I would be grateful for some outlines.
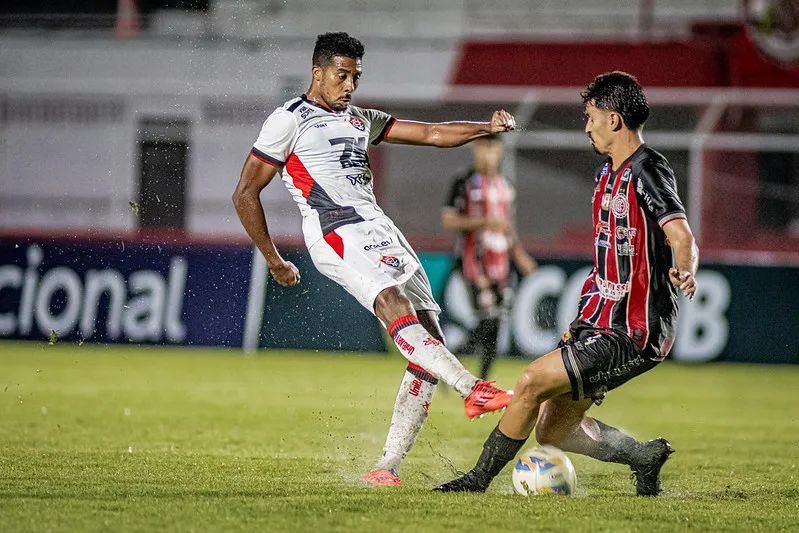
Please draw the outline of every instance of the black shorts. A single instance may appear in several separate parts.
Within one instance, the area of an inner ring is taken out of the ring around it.
[[[599,406],[607,392],[618,387],[633,378],[655,367],[662,360],[648,356],[638,348],[630,337],[615,330],[594,328],[572,325],[569,330],[569,337],[560,342],[561,353],[572,387],[572,396],[575,401],[590,398]]]

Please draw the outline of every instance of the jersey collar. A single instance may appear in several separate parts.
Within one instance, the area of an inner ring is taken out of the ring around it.
[[[309,100],[305,94],[301,94],[299,97],[306,103],[310,105],[318,108],[329,113],[336,114],[341,114],[345,113],[349,111],[349,105],[347,109],[341,112],[337,112],[325,105]]]
[[[646,147],[646,144],[642,142],[638,148],[623,161],[621,163],[618,167],[618,170],[614,171],[612,169],[612,160],[610,157],[608,160],[610,163],[610,170],[611,174],[615,174],[622,169],[637,156],[643,152]]]

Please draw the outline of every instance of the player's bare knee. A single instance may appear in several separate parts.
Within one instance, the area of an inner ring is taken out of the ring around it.
[[[537,373],[528,367],[521,375],[518,380],[514,389],[514,401],[522,401],[527,404],[539,404],[542,400],[541,396],[543,391]]]
[[[389,324],[400,317],[415,314],[410,302],[400,287],[394,286],[385,289],[379,293],[375,300],[374,305],[375,313],[384,323]]]

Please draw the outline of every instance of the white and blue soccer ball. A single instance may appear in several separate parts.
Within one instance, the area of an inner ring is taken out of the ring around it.
[[[573,494],[576,486],[576,475],[574,467],[568,457],[557,447],[549,445],[542,445],[527,451],[520,456],[515,465],[512,474],[513,489],[516,494],[526,495],[555,494],[568,496]]]

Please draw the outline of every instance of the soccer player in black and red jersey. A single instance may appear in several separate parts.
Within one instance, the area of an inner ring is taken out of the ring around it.
[[[587,133],[595,151],[608,157],[597,174],[593,197],[594,267],[583,287],[577,318],[570,326],[558,348],[530,364],[518,380],[511,403],[485,444],[475,467],[464,476],[437,487],[437,491],[483,492],[508,462],[512,460],[535,428],[536,441],[605,461],[628,465],[635,475],[638,496],[655,496],[661,491],[660,470],[673,450],[669,442],[661,438],[642,443],[586,414],[591,406],[600,403],[608,391],[657,366],[667,355],[675,337],[678,289],[692,299],[697,289],[695,278],[698,262],[698,250],[677,192],[674,174],[666,159],[643,142],[642,130],[650,109],[641,87],[634,77],[621,71],[598,75],[582,94]]]
[[[515,227],[516,191],[510,180],[499,172],[503,153],[503,143],[499,135],[490,135],[475,140],[472,144],[473,167],[454,181],[447,204],[442,208],[442,227],[460,233],[456,248],[455,269],[460,271],[467,287],[473,309],[479,321],[470,332],[466,345],[479,349],[481,358],[480,379],[487,380],[493,362],[496,356],[500,324],[509,311],[513,294],[513,276],[511,265],[524,277],[538,268],[535,259],[527,253],[519,240]]]

